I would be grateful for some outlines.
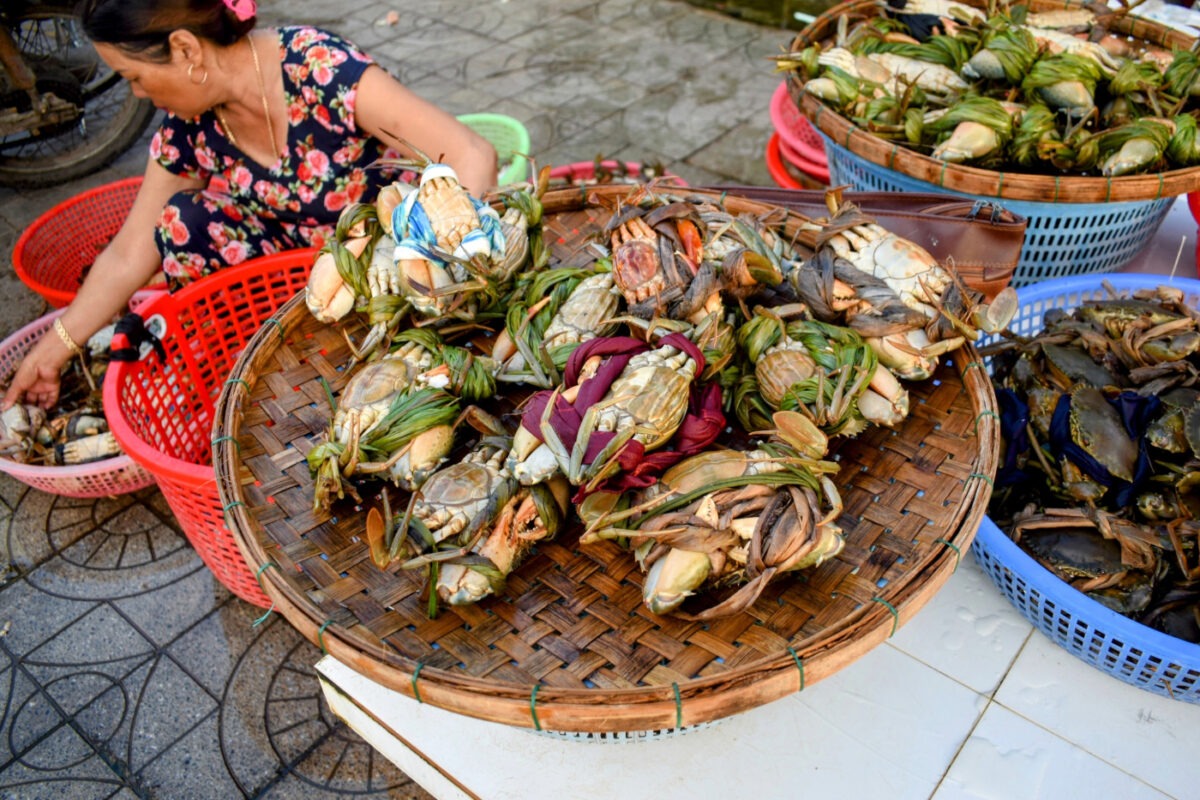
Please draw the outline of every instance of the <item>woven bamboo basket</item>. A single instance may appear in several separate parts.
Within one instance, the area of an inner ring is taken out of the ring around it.
[[[868,132],[805,92],[798,73],[789,74],[789,89],[795,102],[814,125],[833,142],[868,161],[947,190],[990,198],[1057,203],[1100,203],[1161,200],[1194,191],[1200,183],[1200,167],[1181,168],[1160,173],[1113,177],[1054,176],[984,169],[940,161]],[[835,6],[797,34],[791,45],[793,52],[834,39],[840,19],[844,18],[851,24],[878,16],[881,10],[877,0],[852,0]],[[1182,32],[1143,18],[1128,15],[1118,18],[1109,30],[1163,48],[1189,49],[1195,41]],[[1080,7],[1078,0],[1025,0],[1031,10],[1042,11]],[[982,6],[977,0],[965,0],[969,5]]]
[[[423,572],[374,567],[363,534],[366,508],[336,507],[336,518],[313,515],[312,484],[304,456],[326,429],[330,413],[323,380],[337,392],[348,380],[346,332],[358,338],[366,328],[356,320],[338,328],[317,323],[297,296],[248,343],[218,401],[213,463],[230,528],[277,610],[323,651],[383,685],[426,703],[479,719],[548,731],[587,733],[676,730],[711,722],[791,694],[840,670],[892,635],[936,593],[957,566],[984,516],[997,457],[995,398],[976,351],[968,346],[943,363],[934,379],[910,386],[913,413],[899,430],[877,429],[841,444],[831,457],[839,460],[847,545],[838,557],[792,580],[775,581],[751,608],[736,616],[702,624],[652,615],[641,606],[642,577],[631,555],[611,543],[583,547],[572,530],[542,544],[509,578],[505,594],[468,607],[444,607],[434,620],[426,614]],[[591,258],[581,248],[609,217],[613,204],[629,187],[553,191],[544,197],[546,238],[560,264],[569,266]],[[785,213],[775,207],[731,196],[724,201],[731,212]],[[804,218],[790,216],[791,230]]]

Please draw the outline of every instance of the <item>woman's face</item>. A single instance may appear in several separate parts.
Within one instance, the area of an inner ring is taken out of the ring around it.
[[[157,62],[139,59],[112,45],[97,43],[93,46],[101,59],[115,72],[128,81],[134,96],[150,99],[155,106],[183,118],[193,118],[208,110],[211,104],[203,99],[203,93],[198,79],[190,78],[187,73],[188,62],[175,56],[169,62]],[[195,70],[198,78],[204,76],[203,67]]]

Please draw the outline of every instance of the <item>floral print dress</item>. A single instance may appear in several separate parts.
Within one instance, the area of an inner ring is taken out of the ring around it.
[[[331,33],[312,27],[283,27],[278,32],[288,117],[286,151],[276,164],[266,168],[233,146],[212,110],[191,121],[169,115],[151,141],[151,157],[170,172],[207,181],[207,189],[179,192],[166,204],[155,232],[169,288],[174,290],[199,277],[257,256],[300,247],[318,247],[330,236],[341,210],[351,203],[370,200],[391,177],[366,167],[386,152],[381,142],[356,129],[355,107],[358,82],[372,60],[349,43]]]

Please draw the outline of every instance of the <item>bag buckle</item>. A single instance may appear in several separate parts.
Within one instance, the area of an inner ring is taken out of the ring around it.
[[[976,220],[986,207],[989,211],[988,223],[995,224],[1000,222],[1005,209],[998,204],[985,200],[976,200],[967,215],[967,219]]]
[[[167,327],[165,318],[158,313],[144,320],[139,314],[131,312],[124,315],[116,324],[110,348],[110,358],[114,361],[129,362],[140,361],[147,357],[152,349],[162,361],[166,361],[166,353],[161,340],[166,333]]]

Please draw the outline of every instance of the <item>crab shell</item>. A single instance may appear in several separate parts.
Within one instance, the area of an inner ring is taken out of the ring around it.
[[[487,444],[479,446],[461,462],[449,465],[433,473],[423,485],[420,497],[413,505],[413,516],[422,521],[433,534],[436,541],[441,542],[460,534],[468,536],[489,523],[508,501],[514,488],[514,482],[503,465],[508,450]]]
[[[507,501],[497,516],[490,533],[473,548],[473,552],[487,561],[505,578],[516,568],[538,541],[553,537],[557,532],[559,522],[569,503],[569,492],[566,482],[559,477],[548,485],[523,488]],[[441,565],[436,590],[440,599],[448,604],[459,606],[475,603],[495,593],[499,582],[466,564],[452,563]],[[534,493],[543,489],[551,496],[548,500],[538,500]],[[554,503],[554,507],[545,506],[546,502]]]
[[[649,450],[662,446],[674,434],[687,412],[690,386],[695,376],[697,364],[687,353],[670,346],[664,346],[634,356],[610,387],[608,393],[593,407],[599,419],[598,430],[617,430],[627,425],[635,426],[638,432],[633,436]]]
[[[470,232],[481,227],[478,214],[469,194],[459,181],[456,172],[446,164],[434,164],[427,167],[422,173],[417,196],[432,226],[439,247],[446,252],[454,252]]]

